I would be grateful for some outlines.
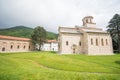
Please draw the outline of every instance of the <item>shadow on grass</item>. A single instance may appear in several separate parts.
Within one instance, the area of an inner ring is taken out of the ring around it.
[[[56,54],[58,53],[54,51],[50,51],[50,53]]]
[[[115,63],[120,64],[120,61],[115,61]]]

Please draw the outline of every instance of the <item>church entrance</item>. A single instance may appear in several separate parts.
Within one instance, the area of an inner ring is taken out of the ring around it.
[[[73,49],[73,53],[75,54],[75,49]]]
[[[5,51],[5,48],[3,46],[2,51]]]
[[[75,54],[76,53],[77,45],[73,44],[71,48],[72,48],[72,53]]]

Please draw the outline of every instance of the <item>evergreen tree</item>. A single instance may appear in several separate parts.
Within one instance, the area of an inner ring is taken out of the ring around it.
[[[37,26],[38,27],[34,28],[33,34],[31,36],[32,41],[35,46],[36,44],[39,45],[39,49],[37,50],[41,51],[41,47],[46,40],[46,31],[43,27]]]
[[[106,31],[110,32],[111,36],[112,36],[113,46],[114,50],[118,50],[119,54],[120,52],[120,15],[119,14],[115,14],[111,20],[109,21],[109,25],[107,26],[108,30]]]

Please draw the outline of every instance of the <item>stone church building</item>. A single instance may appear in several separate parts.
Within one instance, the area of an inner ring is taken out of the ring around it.
[[[96,55],[109,55],[113,54],[112,41],[110,34],[108,32],[104,31],[100,28],[98,28],[96,27],[96,23],[93,23],[93,17],[91,16],[87,16],[82,19],[83,23],[83,25],[81,26],[76,26],[72,28],[73,27],[59,27],[59,36],[58,40],[59,44],[58,48],[59,50],[57,51],[61,54],[81,54]]]

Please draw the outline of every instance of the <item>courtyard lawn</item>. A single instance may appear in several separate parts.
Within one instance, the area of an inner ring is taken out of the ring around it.
[[[119,54],[115,55],[103,56],[97,56],[79,55],[64,55],[56,54],[52,52],[26,52],[24,53],[0,53],[0,80],[120,80],[120,56]]]

